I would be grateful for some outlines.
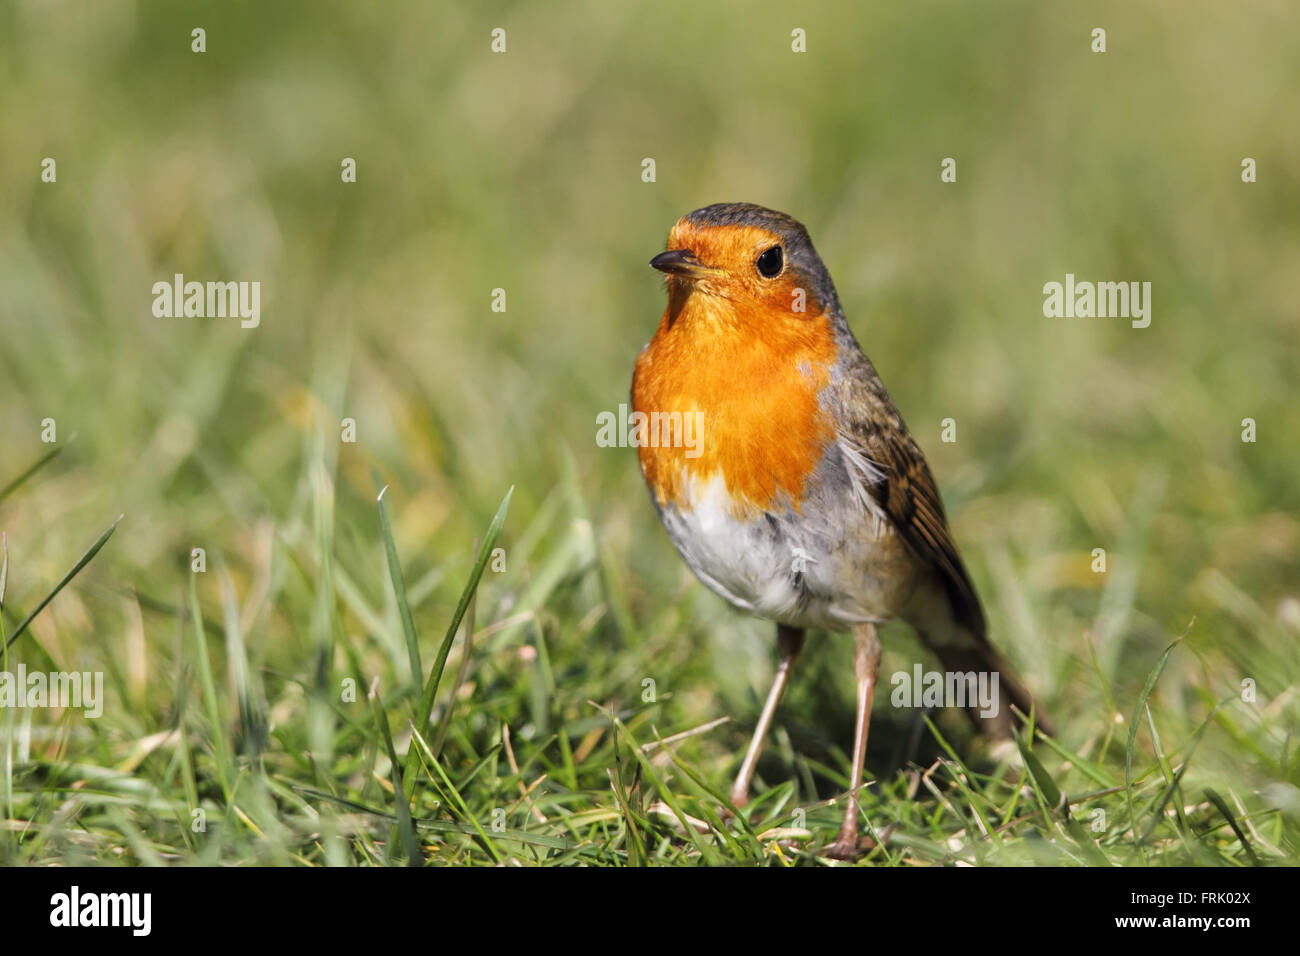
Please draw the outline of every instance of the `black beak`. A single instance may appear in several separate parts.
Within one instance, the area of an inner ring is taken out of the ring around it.
[[[694,253],[688,249],[677,249],[663,252],[653,258],[650,262],[650,266],[666,274],[693,279],[715,274],[718,270],[709,267],[700,262]]]

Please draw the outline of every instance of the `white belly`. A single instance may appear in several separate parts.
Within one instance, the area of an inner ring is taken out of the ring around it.
[[[666,529],[687,564],[708,587],[742,610],[792,626],[845,630],[857,623],[885,621],[898,612],[912,588],[910,558],[896,534],[849,498],[830,498],[830,508],[813,506],[828,503],[824,494],[807,497],[802,515],[787,507],[746,520],[733,515],[721,474],[704,481],[688,481],[681,505],[666,505],[660,512]]]

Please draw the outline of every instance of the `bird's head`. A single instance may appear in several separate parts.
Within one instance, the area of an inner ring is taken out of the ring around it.
[[[833,284],[804,227],[790,216],[749,203],[721,203],[701,208],[681,218],[670,231],[666,251],[652,258],[650,265],[668,275],[669,297],[668,321],[672,324],[685,309],[711,315],[728,317],[746,324],[799,323],[839,308]]]

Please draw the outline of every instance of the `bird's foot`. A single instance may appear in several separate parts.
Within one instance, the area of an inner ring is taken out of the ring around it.
[[[836,840],[825,849],[822,855],[832,859],[849,862],[855,861],[861,853],[858,834],[855,828],[852,832],[842,831]]]

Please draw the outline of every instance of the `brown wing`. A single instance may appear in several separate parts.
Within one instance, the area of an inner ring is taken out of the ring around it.
[[[936,484],[921,451],[908,433],[903,430],[900,418],[898,430],[890,428],[879,430],[865,443],[868,453],[885,470],[886,478],[871,489],[898,532],[912,549],[939,572],[951,600],[956,619],[980,637],[985,636],[986,626],[980,602],[950,534]]]
[[[924,562],[934,568],[948,593],[956,620],[982,639],[986,636],[985,619],[976,593],[951,537],[937,487],[922,453],[908,431],[869,360],[859,352],[858,360],[848,372],[841,393],[841,425],[884,475],[882,479],[871,484],[868,491],[883,508],[895,531]]]

